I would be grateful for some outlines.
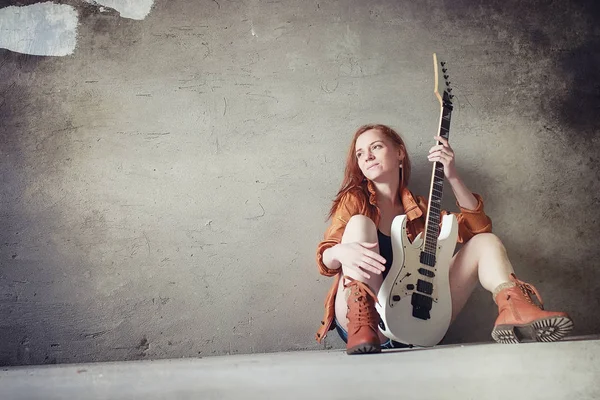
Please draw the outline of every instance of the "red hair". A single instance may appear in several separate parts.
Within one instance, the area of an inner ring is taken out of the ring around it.
[[[407,186],[410,176],[411,170],[411,166],[410,162],[404,141],[400,135],[390,127],[380,124],[368,124],[360,127],[355,133],[347,155],[344,177],[340,188],[334,200],[328,216],[329,219],[333,216],[343,197],[350,191],[356,191],[359,195],[364,196],[365,201],[369,199],[368,183],[358,164],[355,152],[356,141],[361,134],[369,130],[374,129],[379,131],[400,150],[403,152],[404,156],[402,163],[402,170],[400,176],[400,190]]]

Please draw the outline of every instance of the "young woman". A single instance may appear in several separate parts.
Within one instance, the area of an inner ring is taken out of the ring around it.
[[[375,308],[378,291],[393,261],[390,237],[391,224],[395,216],[404,214],[408,217],[407,232],[411,241],[424,230],[427,206],[424,196],[415,196],[407,189],[411,168],[410,162],[403,139],[390,127],[383,125],[365,125],[356,130],[347,158],[344,180],[330,210],[331,223],[317,249],[317,261],[320,273],[335,278],[325,301],[325,315],[316,337],[319,343],[334,326],[346,343],[348,354],[381,352],[381,348],[404,346],[389,340],[378,330],[379,316]],[[573,324],[567,313],[544,311],[541,297],[533,286],[517,279],[501,240],[493,234],[491,220],[485,213],[481,196],[470,191],[458,175],[455,165],[454,151],[443,137],[435,137],[442,144],[431,147],[428,158],[432,162],[440,161],[444,167],[444,174],[454,193],[461,213],[455,213],[459,227],[458,242],[464,244],[451,261],[449,273],[453,321],[467,301],[478,281],[492,296],[499,308],[499,314],[492,332],[493,339],[501,343],[519,342],[520,338],[514,331],[515,327],[538,341],[557,341],[572,329]],[[536,294],[540,306],[533,302],[532,294]]]

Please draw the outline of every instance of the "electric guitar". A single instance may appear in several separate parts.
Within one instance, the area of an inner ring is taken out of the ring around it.
[[[442,194],[444,179],[444,168],[442,162],[434,162],[425,229],[410,243],[406,231],[407,219],[406,215],[396,216],[392,222],[391,231],[393,262],[387,275],[378,293],[378,303],[376,308],[381,317],[379,328],[386,337],[405,344],[420,346],[433,346],[439,343],[447,331],[452,317],[452,305],[449,281],[449,267],[457,241],[458,231],[458,223],[454,215],[445,215],[440,228]],[[439,135],[448,140],[451,116],[453,108],[451,90],[445,62],[438,64],[437,55],[433,53],[435,83],[434,92],[440,104]]]

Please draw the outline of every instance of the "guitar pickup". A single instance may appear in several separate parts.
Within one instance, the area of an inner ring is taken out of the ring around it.
[[[425,268],[420,268],[419,267],[418,272],[423,275],[431,278],[435,277],[435,273],[432,271]]]
[[[417,291],[430,295],[432,294],[433,290],[433,285],[429,282],[421,280],[417,280]]]
[[[436,262],[436,258],[435,254],[430,254],[423,251],[423,252],[420,253],[420,263],[429,266],[433,268],[435,266]]]

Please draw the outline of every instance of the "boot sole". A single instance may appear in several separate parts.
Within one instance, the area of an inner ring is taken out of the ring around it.
[[[557,316],[537,320],[529,324],[519,325],[501,325],[494,327],[491,336],[496,342],[505,344],[516,343],[521,343],[525,338],[538,342],[551,342],[558,341],[570,332],[573,328],[573,322],[569,317]]]
[[[351,355],[356,354],[366,354],[381,353],[381,348],[379,344],[365,343],[361,344],[353,347],[349,349],[347,349],[347,354]]]

